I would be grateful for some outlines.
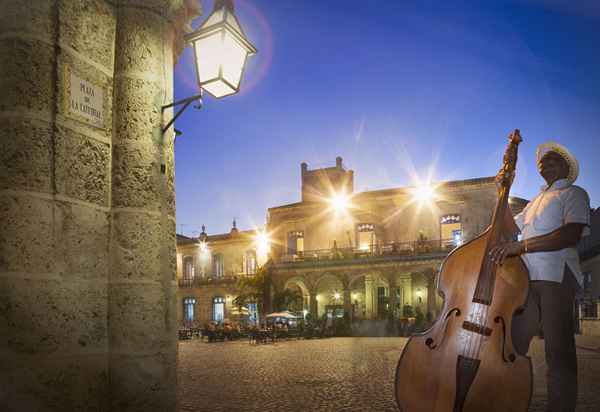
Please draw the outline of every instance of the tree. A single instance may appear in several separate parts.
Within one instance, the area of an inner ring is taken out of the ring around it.
[[[283,290],[275,293],[273,300],[273,304],[276,310],[279,311],[289,310],[292,311],[301,311],[303,306],[303,297],[301,292],[297,290],[287,289]]]
[[[258,268],[257,272],[252,276],[243,276],[239,278],[237,286],[239,292],[238,295],[233,302],[238,308],[246,307],[249,303],[256,303],[259,315],[264,317],[264,311],[269,305],[270,295],[269,297],[270,285],[270,269],[269,262],[266,264]]]

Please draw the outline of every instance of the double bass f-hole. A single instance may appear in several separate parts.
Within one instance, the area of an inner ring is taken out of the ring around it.
[[[448,312],[445,317],[441,327],[434,332],[436,335],[436,340],[431,337],[426,339],[425,344],[429,349],[433,350],[440,346],[443,342],[444,338],[446,334],[447,325],[450,318],[454,313],[457,318],[462,314],[459,308],[454,308]]]
[[[509,363],[513,363],[516,359],[516,355],[513,353],[509,353],[507,357],[506,353],[507,343],[506,328],[506,324],[504,318],[500,316],[498,316],[494,318],[494,322],[497,323],[501,323],[502,327],[502,358],[504,362]]]

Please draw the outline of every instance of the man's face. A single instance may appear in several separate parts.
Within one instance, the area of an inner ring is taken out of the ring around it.
[[[550,151],[543,156],[538,163],[538,170],[542,176],[549,185],[556,181],[567,177],[569,173],[569,166],[566,160],[561,156],[558,153]]]

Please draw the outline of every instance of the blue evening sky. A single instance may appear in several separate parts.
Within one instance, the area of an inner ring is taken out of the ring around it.
[[[234,215],[241,230],[265,223],[266,208],[300,201],[300,162],[308,162],[309,169],[335,165],[335,156],[342,156],[347,167],[355,170],[355,191],[415,185],[414,176],[442,181],[495,175],[500,165],[508,133],[518,127],[524,137],[512,194],[531,199],[543,182],[535,170],[535,146],[551,138],[567,146],[580,160],[581,173],[577,183],[589,191],[593,208],[600,204],[600,1],[518,0],[510,1],[292,0],[236,0],[236,13],[249,38],[260,51],[249,61],[239,94],[217,100],[207,96],[200,111],[189,108],[175,124],[184,133],[176,142],[177,231],[196,236],[203,222],[210,234],[228,232]],[[192,53],[188,46],[175,69],[175,99],[197,94]],[[204,14],[194,24],[199,25],[212,9],[212,1],[203,0]]]

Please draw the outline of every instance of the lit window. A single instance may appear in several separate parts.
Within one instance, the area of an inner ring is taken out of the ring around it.
[[[441,239],[444,245],[453,246],[460,246],[463,242],[463,236],[462,229],[461,216],[457,214],[449,214],[441,217],[440,221],[441,227]]]
[[[217,322],[221,322],[224,320],[225,308],[225,300],[222,296],[218,296],[213,298],[213,320]]]
[[[257,269],[257,263],[256,252],[252,250],[251,251],[247,251],[244,255],[243,260],[244,272],[248,275],[255,274]]]
[[[186,323],[190,323],[194,321],[195,315],[195,311],[196,299],[191,297],[186,297],[188,298],[184,298],[183,304],[184,310],[184,320]]]
[[[370,223],[362,223],[357,225],[357,247],[362,250],[371,250],[376,242],[375,229],[374,224]]]
[[[293,255],[301,253],[304,251],[304,231],[292,231],[288,233],[288,254]]]
[[[213,269],[213,276],[219,278],[224,276],[224,259],[222,254],[220,253],[216,253],[212,255]]]
[[[248,305],[247,303],[249,321],[253,323],[258,323],[258,308],[256,303],[249,303]]]
[[[183,278],[187,280],[192,280],[194,277],[194,264],[193,257],[191,256],[185,256],[183,260],[183,266],[184,270],[183,274]]]

